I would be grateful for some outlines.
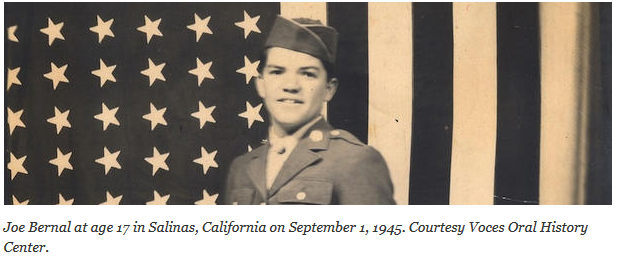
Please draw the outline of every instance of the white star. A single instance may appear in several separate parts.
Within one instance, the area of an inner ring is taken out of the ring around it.
[[[196,205],[216,205],[216,202],[215,202],[218,196],[218,194],[213,194],[215,195],[210,196],[204,188],[203,193],[203,195],[202,200],[199,200],[194,203]]]
[[[107,175],[109,171],[112,167],[114,168],[121,169],[121,165],[118,163],[117,158],[119,155],[121,151],[119,150],[113,153],[110,153],[108,149],[105,146],[104,149],[103,153],[104,153],[103,157],[96,159],[95,162],[104,165],[105,171],[105,175]]]
[[[10,136],[14,130],[17,126],[24,128],[26,127],[24,123],[23,122],[22,123],[21,116],[24,110],[23,109],[16,112],[14,112],[9,108],[7,106],[7,123],[8,121]]]
[[[22,85],[18,77],[17,77],[20,70],[20,67],[18,67],[14,69],[6,68],[8,69],[7,76],[7,92],[13,84],[18,85]]]
[[[71,128],[71,125],[68,119],[69,114],[70,110],[66,110],[65,112],[61,112],[57,107],[54,107],[54,117],[47,119],[47,122],[56,125],[57,134],[59,134],[63,127]]]
[[[75,198],[67,200],[59,193],[58,196],[58,203],[55,205],[73,205],[74,199]]]
[[[244,56],[244,67],[241,68],[236,71],[238,73],[245,74],[245,81],[247,85],[253,77],[258,77],[259,75],[257,68],[259,66],[260,60],[253,62],[250,61],[247,56]]]
[[[14,196],[12,196],[13,201],[13,205],[28,205],[29,201],[30,200],[25,200],[21,202],[19,202],[17,198]]]
[[[212,64],[212,61],[206,63],[202,63],[200,59],[196,57],[196,68],[193,69],[188,72],[198,77],[198,86],[200,86],[203,81],[204,78],[214,79],[214,76],[210,73],[210,69]]]
[[[111,32],[111,27],[114,21],[114,19],[109,19],[108,21],[104,21],[99,17],[101,16],[97,15],[97,25],[89,28],[89,30],[93,32],[98,34],[98,42],[101,43],[105,36],[114,37],[115,37],[112,31]]]
[[[15,35],[15,33],[18,27],[17,25],[14,25],[7,28],[7,38],[11,41],[15,42],[19,42],[18,38]]]
[[[203,33],[212,34],[212,32],[208,26],[209,21],[211,17],[209,16],[204,19],[201,19],[195,12],[194,16],[194,20],[195,20],[194,24],[188,25],[187,28],[196,32],[196,41],[197,43],[200,39]]]
[[[28,174],[27,170],[24,168],[23,164],[27,156],[24,156],[20,158],[16,158],[11,151],[10,156],[10,161],[7,165],[7,168],[10,170],[11,174],[11,180],[13,180],[16,175],[20,173],[27,174]]]
[[[145,160],[146,161],[152,165],[152,175],[154,176],[158,170],[159,169],[161,169],[169,171],[169,169],[165,161],[167,161],[166,160],[170,153],[160,154],[156,147],[153,147],[153,156],[144,158]]]
[[[65,40],[63,36],[60,31],[63,26],[63,22],[56,24],[54,24],[52,20],[48,17],[48,27],[47,27],[40,29],[40,33],[41,32],[48,35],[48,40],[49,46],[51,46],[55,39]]]
[[[145,25],[142,26],[136,29],[139,31],[146,33],[147,39],[147,43],[150,43],[149,42],[153,36],[154,35],[160,36],[162,37],[163,35],[158,28],[159,25],[161,21],[161,18],[155,21],[151,21],[147,15],[144,15]]]
[[[200,125],[200,129],[202,129],[204,125],[208,122],[216,123],[215,119],[212,117],[212,113],[216,107],[217,106],[213,106],[206,108],[201,101],[199,101],[198,106],[199,106],[199,110],[198,111],[191,114],[191,116],[196,118],[199,119]]]
[[[141,72],[142,75],[148,76],[149,80],[149,86],[152,86],[154,82],[158,79],[162,81],[166,81],[163,75],[162,74],[162,69],[164,68],[165,64],[166,63],[162,63],[158,65],[154,64],[150,58],[148,58],[149,67]]]
[[[59,148],[57,148],[57,157],[51,160],[49,160],[49,163],[57,166],[58,177],[59,175],[60,177],[64,169],[66,169],[73,170],[72,166],[69,161],[70,158],[72,154],[72,152],[66,153],[68,154],[63,154]]]
[[[260,103],[260,104],[255,107],[253,107],[247,100],[246,105],[246,111],[242,113],[239,114],[239,116],[247,119],[248,127],[250,129],[254,121],[257,121],[264,122],[263,119],[260,114],[260,110],[263,104]]]
[[[116,197],[114,197],[112,196],[108,190],[106,193],[106,200],[98,205],[119,205],[120,202],[123,196],[124,195],[120,195]]]
[[[251,32],[261,33],[260,29],[257,27],[257,23],[260,17],[259,15],[255,17],[250,17],[248,13],[244,10],[244,20],[240,22],[236,22],[235,25],[241,28],[243,28],[244,32],[244,38],[246,39]]]
[[[166,127],[167,123],[164,118],[164,114],[167,108],[163,108],[159,110],[151,103],[150,104],[150,113],[143,115],[142,118],[143,118],[150,121],[151,123],[151,131],[152,129],[153,131],[158,124],[165,125]]]
[[[116,67],[116,65],[110,66],[106,66],[106,65],[101,58],[100,60],[100,65],[98,70],[94,70],[93,69],[92,74],[99,77],[100,79],[100,87],[102,87],[108,80],[112,82],[116,82],[116,80],[113,74],[113,72]]]
[[[64,82],[68,83],[69,81],[65,76],[64,74],[69,64],[65,64],[65,65],[61,67],[57,67],[53,62],[51,62],[50,67],[51,67],[51,71],[45,74],[44,75],[45,78],[52,80],[54,91],[60,82]]]
[[[170,196],[170,194],[164,196],[160,196],[160,195],[155,189],[153,192],[154,199],[146,203],[148,205],[166,205],[168,200]]]
[[[201,147],[201,157],[195,159],[192,161],[198,164],[201,164],[203,169],[203,174],[205,175],[210,167],[217,168],[218,168],[218,165],[216,161],[215,162],[215,157],[217,153],[217,150],[213,151],[212,153],[208,153],[204,147]]]
[[[115,115],[119,108],[119,107],[108,109],[106,105],[102,102],[102,113],[95,115],[94,118],[103,122],[103,130],[105,131],[109,124],[120,125],[120,124],[116,118]]]

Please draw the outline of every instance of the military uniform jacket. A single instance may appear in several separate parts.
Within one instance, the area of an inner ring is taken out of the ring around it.
[[[334,130],[323,118],[306,132],[283,165],[270,189],[266,189],[266,161],[269,145],[265,144],[235,159],[230,167],[223,197],[223,203],[243,205],[250,204],[359,204],[364,205],[387,204],[394,204],[393,195],[393,188],[388,169],[382,156],[373,148],[364,144],[347,131],[341,130]]]

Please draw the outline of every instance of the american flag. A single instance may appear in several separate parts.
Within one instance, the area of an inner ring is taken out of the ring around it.
[[[326,118],[334,127],[346,129],[382,153],[390,169],[397,204],[611,204],[611,3],[173,3],[5,3],[5,117],[5,204],[95,204],[104,203],[137,204],[214,204],[232,159],[261,144],[267,133],[267,112],[252,86],[262,42],[275,15],[319,19],[338,30],[340,38],[336,69],[340,87],[332,101],[328,103]]]

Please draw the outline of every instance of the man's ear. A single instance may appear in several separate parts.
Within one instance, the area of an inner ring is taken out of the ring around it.
[[[338,83],[339,83],[337,78],[331,78],[326,84],[326,94],[324,100],[325,102],[329,102],[332,99],[336,92],[338,88]]]
[[[262,75],[260,74],[259,76],[254,78],[254,83],[258,94],[262,99],[265,98],[265,89]]]

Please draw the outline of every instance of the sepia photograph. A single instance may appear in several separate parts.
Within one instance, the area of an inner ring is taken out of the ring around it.
[[[18,3],[4,3],[5,154],[4,205],[269,205],[292,204],[317,205],[612,205],[612,27],[612,3],[325,3],[278,2],[224,3]]]

